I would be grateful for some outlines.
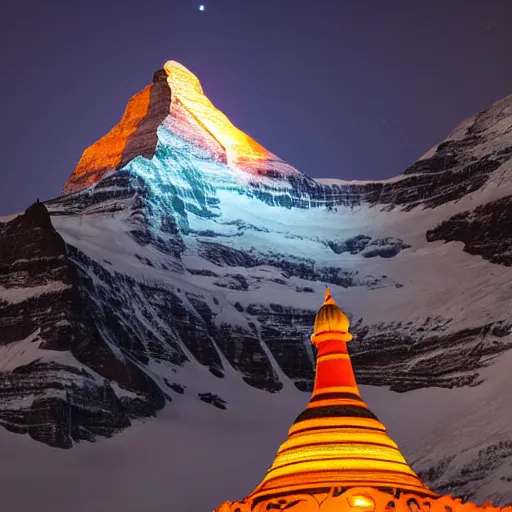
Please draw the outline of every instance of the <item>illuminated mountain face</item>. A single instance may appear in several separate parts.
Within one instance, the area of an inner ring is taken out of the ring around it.
[[[75,170],[65,184],[63,191],[67,193],[79,190],[98,182],[108,173],[121,168],[134,158],[139,155],[150,159],[154,152],[157,141],[156,132],[157,128],[168,114],[170,102],[170,93],[161,73],[155,73],[154,83],[132,97],[129,101],[121,121],[115,126],[103,137],[85,150]]]
[[[211,103],[204,93],[198,78],[183,66],[174,61],[168,61],[164,66],[172,96],[172,107],[179,102],[190,114],[193,120],[215,140],[226,153],[227,164],[231,166],[242,160],[263,160],[269,157],[270,153],[262,146],[233,125],[228,118]],[[204,149],[210,149],[208,145]]]
[[[147,87],[131,98],[120,122],[107,134],[85,150],[76,168],[64,186],[64,193],[73,192],[98,182],[108,173],[123,168],[136,157],[152,158],[157,150],[157,133],[160,126],[165,126],[185,141],[203,149],[209,157],[224,162],[232,172],[236,173],[279,178],[294,176],[300,177],[301,173],[278,158],[232,124],[228,118],[210,102],[204,93],[198,78],[182,65],[174,61],[168,61],[162,70],[155,73],[153,84]]]

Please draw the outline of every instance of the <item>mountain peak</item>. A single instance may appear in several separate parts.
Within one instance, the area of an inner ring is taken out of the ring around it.
[[[271,178],[279,178],[302,174],[267,150],[263,146],[232,124],[228,117],[213,105],[205,94],[198,78],[183,65],[175,61],[169,60],[153,76],[153,83],[132,97],[129,101],[121,121],[105,135],[85,150],[78,164],[63,188],[63,194],[76,191],[96,183],[109,173],[122,168],[138,156],[150,159],[154,156],[158,141],[157,130],[167,118],[166,128],[189,143],[199,146],[210,154],[215,159],[221,161],[234,171],[240,171],[244,174],[265,176]]]
[[[234,164],[239,161],[254,159],[266,159],[271,155],[264,147],[233,125],[226,115],[214,106],[204,93],[198,78],[184,66],[175,61],[167,61],[164,66],[168,83],[172,92],[172,96],[181,102],[193,117],[222,147],[226,153],[228,164]]]
[[[112,128],[109,132],[86,149],[73,172],[63,187],[63,193],[74,192],[98,182],[108,173],[122,168],[137,156],[152,158],[156,149],[157,139],[156,131],[158,127],[169,113],[171,97],[165,74],[161,70],[154,73],[153,83],[136,94],[129,100],[124,113],[119,123]]]

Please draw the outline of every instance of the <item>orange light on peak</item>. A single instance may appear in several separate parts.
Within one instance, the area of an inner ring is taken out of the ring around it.
[[[147,86],[129,100],[121,121],[112,128],[108,133],[84,150],[80,160],[64,187],[64,193],[72,192],[77,189],[86,187],[97,182],[108,172],[119,168],[123,163],[123,155],[129,140],[135,133],[142,120],[147,116],[150,105],[151,90],[153,86]]]
[[[189,111],[198,123],[218,141],[226,151],[228,164],[232,165],[241,160],[261,160],[266,159],[271,155],[265,148],[233,125],[227,117],[211,103],[209,99],[205,96],[201,85],[197,77],[182,65],[174,61],[167,61],[164,66],[173,99],[178,99]]]

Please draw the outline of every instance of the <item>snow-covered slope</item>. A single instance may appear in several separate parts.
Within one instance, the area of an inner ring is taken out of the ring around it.
[[[212,390],[226,397],[231,407],[227,412],[207,405],[198,405],[192,395],[180,395],[151,421],[137,422],[111,439],[98,439],[96,443],[80,443],[71,450],[56,450],[25,437],[0,431],[2,462],[0,473],[4,485],[2,502],[7,511],[20,512],[39,507],[56,512],[79,512],[119,510],[126,512],[159,512],[172,506],[184,511],[211,510],[225,500],[243,497],[255,487],[272,461],[279,445],[286,437],[289,426],[307,403],[307,395],[291,388],[276,394],[269,394],[241,384],[231,375],[225,380],[218,380]],[[497,501],[510,501],[510,448],[502,441],[509,438],[510,422],[500,412],[490,428],[487,408],[481,405],[492,398],[492,409],[508,408],[508,397],[500,388],[505,385],[511,360],[508,355],[491,370],[493,375],[477,388],[461,388],[448,391],[439,388],[394,393],[382,387],[361,386],[363,396],[371,408],[388,427],[389,435],[399,441],[401,450],[414,467],[441,466],[446,473],[439,490],[450,490],[443,485],[446,479],[459,478],[463,468],[465,475],[480,475],[488,466],[494,477],[489,481],[475,481],[469,484],[477,489],[472,499],[480,501],[490,496]],[[456,458],[446,454],[447,444],[453,445]]]
[[[79,505],[90,510],[104,503],[128,510],[158,510],[171,501],[186,510],[199,510],[242,495],[258,482],[294,416],[301,411],[314,377],[314,353],[308,339],[326,284],[351,318],[355,340],[350,344],[355,370],[370,405],[386,425],[414,467],[434,489],[481,498],[512,499],[512,413],[507,408],[508,393],[506,383],[512,337],[509,242],[512,138],[512,98],[507,98],[463,123],[451,136],[398,177],[381,182],[346,182],[339,180],[312,180],[276,157],[237,129],[206,99],[196,78],[177,63],[167,63],[152,85],[131,99],[121,123],[86,151],[58,199],[32,205],[25,214],[0,222],[0,423],[11,432],[24,433],[51,446],[74,447],[68,452],[53,450],[13,434],[5,434],[10,445],[5,458],[29,460],[44,451],[49,467],[33,486],[31,470],[24,475],[38,501],[57,511],[70,506],[64,495],[57,505],[49,501],[52,478],[80,482],[89,475],[95,492],[88,492]],[[20,511],[29,498],[10,493]],[[66,483],[69,499],[80,491]],[[23,467],[13,461],[12,479]],[[120,496],[120,488],[135,490]]]

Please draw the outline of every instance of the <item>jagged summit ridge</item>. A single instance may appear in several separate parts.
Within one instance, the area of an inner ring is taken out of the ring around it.
[[[240,193],[258,196],[261,200],[273,205],[308,207],[347,205],[356,206],[366,203],[392,209],[434,208],[447,202],[458,201],[466,195],[498,182],[509,181],[504,164],[509,160],[508,124],[510,120],[510,98],[506,98],[466,121],[443,142],[433,148],[402,174],[388,180],[376,181],[313,180],[276,156],[232,124],[227,117],[212,104],[205,94],[198,78],[184,66],[174,61],[169,61],[153,76],[153,83],[132,97],[120,122],[107,134],[85,150],[76,168],[64,186],[64,195],[95,186],[107,176],[121,172],[117,183],[124,181],[124,194],[127,198],[131,193],[126,187],[143,181],[164,184],[167,191],[183,183],[180,168],[193,166],[197,171],[199,162],[208,173],[200,172],[202,186],[238,188]],[[109,183],[102,183],[107,190]]]
[[[300,172],[280,159],[238,128],[234,126],[228,118],[212,104],[205,94],[198,78],[184,66],[177,62],[171,60],[166,62],[162,70],[155,72],[152,84],[133,96],[129,101],[121,121],[104,136],[85,150],[78,164],[63,188],[63,194],[73,192],[98,182],[108,173],[123,168],[136,157],[150,159],[154,156],[159,139],[158,130],[163,123],[175,134],[187,141],[201,146],[209,155],[226,164],[232,171],[258,175],[269,175],[270,177],[301,176]]]

